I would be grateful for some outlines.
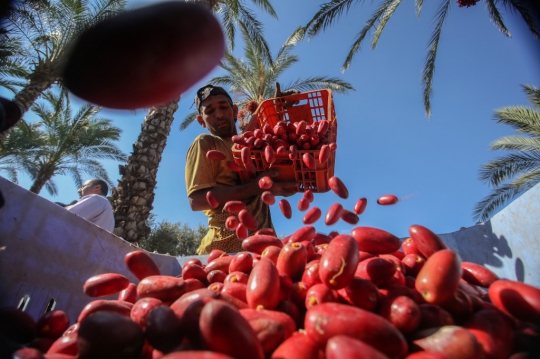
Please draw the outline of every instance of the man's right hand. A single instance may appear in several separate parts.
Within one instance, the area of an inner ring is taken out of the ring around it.
[[[274,181],[272,186],[269,190],[274,196],[278,196],[287,197],[291,196],[297,193],[297,181]],[[279,174],[279,169],[270,169],[264,172],[263,172],[257,177],[257,181],[264,176],[267,176],[271,178],[276,178]]]
[[[280,84],[277,82],[275,82],[275,91],[274,98],[282,97],[299,94],[300,92],[299,90],[295,89],[291,89],[283,91],[281,91]],[[298,101],[293,101],[287,100],[283,102],[283,106],[286,108],[290,107],[296,104],[298,104]]]

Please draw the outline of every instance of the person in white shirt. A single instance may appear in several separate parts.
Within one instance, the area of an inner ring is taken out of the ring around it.
[[[112,207],[106,196],[108,192],[108,186],[106,182],[100,179],[90,179],[84,183],[82,187],[78,191],[80,198],[75,204],[67,206],[66,209],[80,216],[102,228],[112,233],[114,231],[115,223]]]

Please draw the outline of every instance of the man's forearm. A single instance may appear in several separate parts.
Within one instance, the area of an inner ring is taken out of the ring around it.
[[[192,210],[197,211],[212,209],[206,198],[207,192],[211,191],[221,207],[227,202],[233,200],[245,200],[261,194],[264,190],[261,189],[256,181],[252,181],[247,183],[235,186],[216,186],[211,188],[198,190],[192,193],[189,197],[190,206]]]

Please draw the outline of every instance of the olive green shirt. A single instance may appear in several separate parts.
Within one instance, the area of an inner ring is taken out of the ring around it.
[[[232,150],[233,143],[231,138],[223,138],[209,134],[202,134],[196,137],[188,150],[186,158],[185,175],[186,188],[188,196],[197,190],[206,189],[210,190],[213,186],[235,186],[241,184],[238,173],[229,168],[226,163],[229,160],[234,162]],[[201,244],[197,251],[198,254],[208,254],[214,249],[220,249],[230,253],[242,251],[241,240],[237,238],[236,233],[225,228],[225,222],[228,217],[234,214],[222,210],[224,203],[220,203],[219,207],[215,209],[204,210],[203,212],[208,218],[209,233],[202,239]],[[273,229],[269,207],[262,200],[260,195],[244,201],[247,205],[247,209],[255,218],[259,226],[258,229],[267,228]],[[206,153],[210,150],[218,150],[225,154],[227,158],[221,161],[206,159]],[[249,235],[253,235],[255,231],[250,231]]]

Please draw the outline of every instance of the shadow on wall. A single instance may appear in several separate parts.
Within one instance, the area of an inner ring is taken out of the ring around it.
[[[516,279],[521,282],[524,282],[525,278],[525,270],[523,261],[518,257],[515,262],[515,269]]]
[[[501,258],[507,258],[511,259],[513,255],[512,251],[509,245],[508,241],[504,235],[497,236],[493,231],[491,221],[488,221],[482,226],[483,234],[480,238],[482,238],[486,245],[486,249],[490,250],[485,252],[492,255],[486,257],[485,263],[481,264],[487,264],[496,267],[501,267],[504,265]]]
[[[493,232],[492,226],[490,221],[484,223],[480,223],[472,227],[462,229],[456,232],[440,235],[444,242],[452,249],[457,251],[460,255],[463,261],[473,262],[484,265],[488,265],[493,267],[500,268],[504,266],[503,260],[506,258],[512,259],[513,255],[512,251],[506,238],[502,235],[499,236]]]
[[[457,251],[460,255],[463,261],[478,263],[489,267],[502,277],[507,277],[515,272],[515,280],[523,282],[525,279],[526,269],[523,260],[517,256],[513,261],[514,254],[507,239],[504,235],[497,235],[492,228],[491,220],[487,222],[478,224],[473,227],[463,228],[459,231],[452,233],[440,235],[444,242],[452,249]]]

